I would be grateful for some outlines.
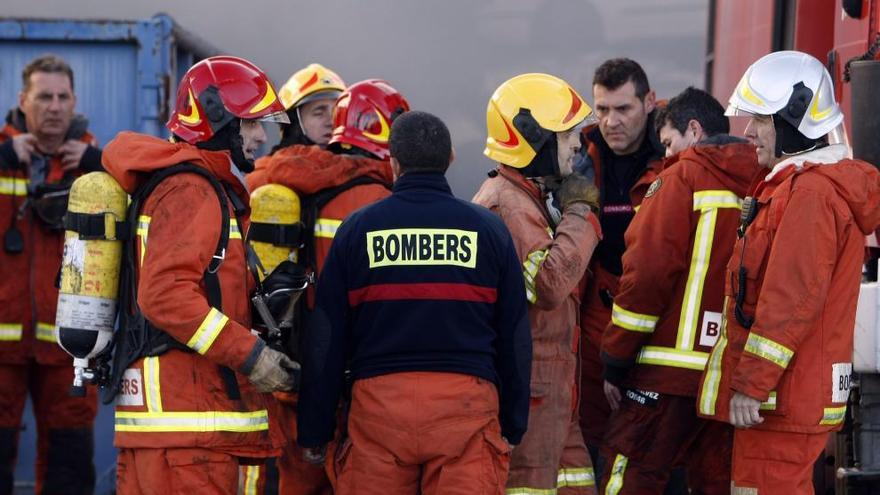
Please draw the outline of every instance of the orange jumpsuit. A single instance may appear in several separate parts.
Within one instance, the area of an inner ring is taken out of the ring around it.
[[[737,241],[728,268],[724,317],[720,336],[710,356],[703,376],[697,405],[700,416],[729,422],[729,404],[734,391],[761,401],[760,413],[764,421],[750,428],[734,430],[732,481],[738,493],[797,494],[813,493],[811,477],[813,463],[824,448],[829,432],[840,429],[845,419],[852,369],[853,332],[865,236],[880,225],[880,172],[870,164],[845,158],[847,150],[844,145],[833,145],[785,159],[752,193],[761,206],[752,222]]]
[[[95,387],[89,387],[85,398],[69,396],[72,379],[72,359],[55,341],[54,330],[58,290],[55,286],[62,258],[64,231],[50,229],[36,217],[31,208],[23,206],[27,199],[30,168],[19,164],[11,146],[11,138],[25,131],[24,115],[13,109],[0,133],[0,145],[5,149],[0,155],[0,232],[5,236],[13,224],[21,234],[25,249],[18,253],[9,252],[0,244],[0,327],[0,493],[11,493],[22,417],[28,393],[32,396],[38,435],[36,471],[36,491],[87,493],[94,488],[95,476],[92,460],[93,441],[92,428],[97,411],[97,395]],[[74,175],[100,169],[100,152],[92,135],[82,129],[69,137],[89,144],[77,171],[65,174],[60,156],[47,157],[46,183],[57,183]],[[76,117],[71,128],[75,128],[82,118]]]
[[[278,454],[284,438],[276,412],[277,404],[270,394],[259,393],[246,377],[265,345],[250,329],[250,304],[248,296],[254,281],[246,266],[242,232],[246,226],[235,221],[230,200],[230,232],[225,257],[218,271],[223,310],[209,306],[203,275],[215,251],[222,223],[217,193],[207,180],[194,174],[183,173],[166,178],[148,197],[138,219],[138,303],[146,319],[192,351],[172,349],[159,356],[140,358],[124,371],[122,390],[117,398],[115,418],[115,444],[120,450],[117,463],[117,487],[120,493],[234,493],[237,485],[239,464],[259,463]],[[204,151],[185,143],[172,143],[152,137],[123,131],[107,146],[103,159],[106,169],[131,194],[150,172],[185,162],[207,169],[247,204],[248,196],[243,183],[233,173],[229,152]],[[237,387],[238,397],[231,393],[221,366],[233,370],[233,386]]]
[[[599,227],[595,217],[586,206],[571,208],[554,229],[551,225],[542,194],[534,182],[525,179],[517,170],[501,165],[496,176],[485,181],[473,200],[500,215],[510,231],[519,257],[523,265],[533,343],[533,355],[530,410],[528,428],[521,444],[513,450],[507,487],[507,494],[525,494],[558,489],[558,493],[579,494],[595,493],[594,472],[578,425],[578,374],[580,329],[578,325],[578,283],[584,275],[592,252],[599,240]]]
[[[354,179],[368,177],[376,182],[358,185],[341,192],[327,203],[319,212],[315,221],[313,250],[315,254],[315,264],[312,268],[317,275],[322,267],[338,227],[348,214],[366,205],[387,197],[392,179],[390,166],[387,162],[353,155],[338,155],[315,146],[295,145],[280,150],[269,156],[257,160],[255,170],[245,178],[251,191],[265,184],[276,183],[291,188],[302,198],[318,194],[328,189],[340,186]],[[284,452],[278,461],[279,487],[280,492],[296,495],[327,495],[332,493],[331,481],[323,466],[308,463],[303,459],[302,450],[296,443],[296,413],[297,393],[275,393],[282,404],[282,412],[289,440],[285,445]],[[309,304],[314,302],[314,293],[310,290],[308,294]],[[335,479],[331,468],[330,475]]]
[[[674,465],[687,464],[691,490],[706,494],[729,494],[732,427],[696,418],[694,405],[701,374],[720,329],[725,274],[739,225],[741,202],[759,169],[753,145],[725,136],[720,136],[700,144],[681,153],[658,177],[646,194],[640,209],[626,232],[626,248],[620,285],[612,307],[612,319],[603,336],[601,354],[605,367],[604,379],[622,388],[621,408],[610,417],[601,450],[605,461],[601,485],[618,494],[662,493]]]

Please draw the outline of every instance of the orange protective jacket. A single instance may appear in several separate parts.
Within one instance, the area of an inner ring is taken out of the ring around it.
[[[125,372],[122,389],[117,399],[115,446],[122,448],[152,448],[201,447],[243,457],[269,457],[279,455],[283,439],[274,408],[278,406],[270,394],[260,394],[246,378],[265,344],[250,329],[250,290],[254,283],[246,264],[242,232],[246,226],[237,224],[230,202],[230,234],[225,257],[218,271],[223,309],[210,307],[202,276],[216,250],[222,222],[217,192],[205,178],[186,172],[168,177],[156,187],[145,203],[138,220],[138,257],[141,261],[137,281],[139,306],[147,320],[193,351],[170,350],[159,356],[139,359]],[[123,131],[106,148],[103,160],[106,170],[131,194],[146,179],[149,173],[185,162],[205,168],[234,191],[246,205],[249,199],[243,182],[234,175],[229,153],[205,151],[185,143],[172,143],[153,137]],[[230,399],[218,366],[234,369],[241,399]]]
[[[316,146],[296,145],[281,149],[272,155],[257,160],[255,171],[247,176],[248,187],[252,191],[261,186],[270,183],[283,185],[294,190],[301,198],[317,194],[322,191],[341,186],[357,178],[372,178],[375,182],[355,186],[341,192],[327,203],[318,213],[314,230],[314,247],[317,266],[313,267],[318,275],[328,253],[337,229],[346,216],[357,209],[389,196],[393,178],[389,162],[352,155],[339,155]]]
[[[579,340],[578,314],[579,298],[578,284],[585,272],[592,253],[600,238],[600,230],[596,218],[586,207],[581,211],[565,213],[555,229],[551,225],[542,194],[538,187],[514,169],[503,165],[497,169],[498,175],[486,180],[472,201],[488,208],[500,216],[511,233],[518,256],[522,260],[527,296],[530,302],[529,313],[533,344],[533,355],[531,391],[534,404],[546,401],[547,407],[576,407],[577,395],[576,375]],[[561,396],[568,398],[562,400],[548,399]]]
[[[698,414],[722,421],[729,421],[729,402],[734,391],[764,402],[761,406],[764,423],[752,427],[765,430],[818,433],[839,429],[844,421],[852,371],[853,334],[865,235],[880,226],[880,171],[866,163],[846,158],[847,147],[834,145],[795,156],[779,164],[752,192],[760,204],[756,217],[736,244],[729,263],[722,334],[712,352],[703,377],[698,402]],[[737,318],[737,296],[742,288],[741,319],[754,318],[749,330]]]
[[[607,381],[631,388],[690,397],[696,396],[702,371],[720,331],[725,273],[739,226],[741,203],[759,169],[753,145],[725,136],[719,136],[706,143],[702,143],[681,153],[672,164],[662,172],[646,194],[641,207],[625,234],[627,249],[623,257],[624,270],[612,308],[611,322],[605,331],[602,342],[602,356]]]
[[[33,213],[30,208],[22,208],[28,196],[28,167],[9,164],[0,157],[0,236],[4,235],[12,225],[12,218],[19,216],[15,224],[24,241],[24,250],[18,254],[9,253],[4,249],[0,238],[0,338],[0,364],[23,364],[33,358],[41,365],[70,366],[73,360],[56,342],[54,331],[58,290],[55,285],[63,256],[64,230],[49,230]],[[0,133],[0,144],[25,131],[23,116],[14,109]],[[48,158],[47,183],[61,182],[65,175],[60,155]],[[81,140],[97,151],[96,139],[89,132],[82,132],[71,138]],[[100,169],[97,157],[93,167],[81,165],[74,175]]]

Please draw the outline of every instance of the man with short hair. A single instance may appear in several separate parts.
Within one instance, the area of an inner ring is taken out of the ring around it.
[[[32,398],[37,426],[36,492],[84,494],[93,491],[94,481],[92,425],[97,411],[96,389],[89,388],[86,397],[70,397],[69,392],[72,381],[72,359],[56,342],[54,331],[58,290],[55,285],[61,262],[64,239],[62,220],[71,183],[82,173],[101,169],[101,152],[94,137],[87,131],[88,120],[75,112],[74,74],[70,66],[58,56],[46,55],[32,60],[24,69],[17,107],[10,110],[0,136],[0,229],[3,244],[0,250],[0,354],[0,493],[11,493],[22,416],[27,396]]]
[[[449,131],[439,118],[424,112],[406,112],[394,120],[390,134],[391,165],[396,181],[391,196],[351,214],[339,227],[319,278],[316,309],[306,335],[302,385],[298,413],[298,443],[312,452],[319,451],[333,438],[337,407],[348,367],[353,381],[348,427],[349,439],[341,446],[337,490],[340,495],[504,493],[511,444],[518,444],[525,431],[528,419],[531,348],[524,282],[511,237],[501,220],[489,211],[453,197],[444,175],[453,158]]]
[[[701,372],[720,331],[725,269],[733,248],[741,201],[759,169],[752,146],[744,140],[728,136],[729,126],[722,106],[707,92],[690,87],[669,101],[668,105],[658,111],[655,125],[668,149],[664,170],[649,188],[642,205],[626,233],[626,249],[619,289],[614,299],[611,322],[603,335],[601,357],[604,365],[605,393],[613,411],[601,446],[605,465],[601,482],[609,494],[662,494],[675,465],[687,465],[691,492],[706,494],[728,494],[730,489],[730,463],[732,431],[729,425],[698,419],[694,407]]]
[[[587,159],[577,170],[588,177],[592,177],[600,192],[599,218],[604,237],[594,252],[581,308],[582,346],[580,421],[585,441],[595,461],[610,411],[603,389],[602,366],[599,356],[602,335],[611,318],[611,307],[622,270],[621,260],[625,247],[624,234],[648,188],[659,172],[664,151],[654,132],[650,132],[656,106],[654,93],[650,88],[646,74],[638,62],[625,58],[607,60],[595,72],[593,82],[593,96],[598,125],[586,128],[583,135],[587,148]]]

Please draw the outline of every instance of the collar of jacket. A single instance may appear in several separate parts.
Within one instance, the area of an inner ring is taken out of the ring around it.
[[[19,107],[13,107],[7,114],[6,119],[7,129],[2,133],[12,136],[8,131],[10,128],[18,133],[27,133],[25,116]],[[66,140],[75,139],[82,139],[86,134],[89,122],[87,117],[81,114],[74,114],[65,137]]]
[[[425,190],[425,189],[452,195],[451,189],[443,172],[407,172],[402,175],[394,182],[393,189],[393,193],[405,192],[412,190]]]

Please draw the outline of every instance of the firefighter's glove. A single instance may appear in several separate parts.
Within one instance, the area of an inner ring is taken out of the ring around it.
[[[260,392],[287,391],[292,390],[295,385],[295,377],[301,366],[286,355],[267,346],[263,348],[248,378]]]
[[[558,195],[563,212],[578,204],[585,204],[595,211],[598,209],[599,195],[599,191],[591,181],[582,175],[577,173],[572,173],[564,179],[558,191]]]

